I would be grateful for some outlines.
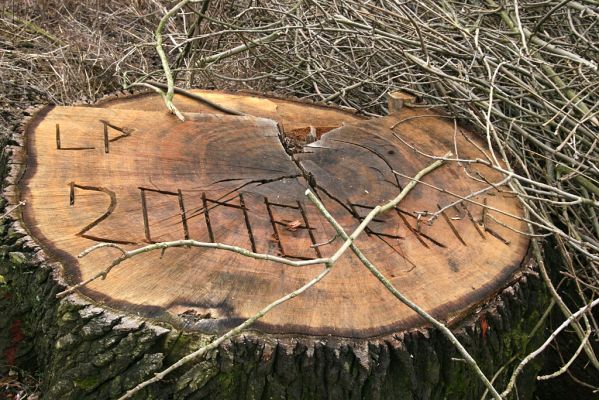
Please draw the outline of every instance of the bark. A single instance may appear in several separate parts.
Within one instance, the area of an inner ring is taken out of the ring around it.
[[[334,399],[478,399],[484,388],[466,365],[451,358],[460,357],[449,342],[435,330],[419,329],[387,337],[356,341],[335,338],[279,337],[252,332],[236,338],[206,360],[202,360],[161,384],[150,388],[137,398],[250,399],[274,398],[297,399],[329,398]],[[65,286],[58,282],[49,265],[36,259],[37,248],[15,239],[20,234],[7,224],[3,239],[1,273],[7,280],[0,305],[2,363],[42,372],[42,390],[46,399],[108,399],[116,397],[207,341],[211,336],[186,332],[129,316],[118,315],[74,294],[60,301],[54,295]],[[528,268],[509,288],[503,291],[473,317],[455,326],[453,330],[489,377],[512,356],[524,350],[523,344],[549,300],[538,275]],[[534,378],[540,367],[540,361],[534,361],[518,379],[519,399],[533,398]],[[532,349],[543,341],[538,335],[528,345]],[[506,383],[506,374],[496,383],[499,388]]]

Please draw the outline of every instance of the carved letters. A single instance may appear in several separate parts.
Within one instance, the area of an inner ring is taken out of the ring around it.
[[[73,182],[69,184],[70,189],[69,198],[70,206],[75,206],[76,202],[76,189],[106,193],[110,198],[110,204],[107,210],[99,217],[87,225],[77,233],[77,235],[85,238],[99,242],[105,242],[125,244],[133,244],[132,242],[116,239],[104,238],[87,234],[89,230],[98,225],[111,215],[115,208],[117,203],[117,198],[115,193],[107,188],[79,185]]]
[[[188,216],[186,209],[186,201],[183,190],[168,191],[155,188],[139,187],[141,215],[143,222],[143,236],[148,243],[155,243],[158,239],[153,237],[150,221],[152,209],[148,201],[148,194],[167,196],[178,203],[178,216],[172,215],[180,220],[181,238],[216,242],[215,229],[219,221],[214,221],[213,210],[218,207],[232,208],[241,210],[252,252],[258,251],[249,213],[266,214],[259,216],[272,227],[272,236],[281,255],[292,258],[303,259],[308,257],[291,254],[293,245],[289,240],[296,240],[303,235],[303,240],[308,240],[314,257],[322,257],[321,250],[316,244],[315,228],[310,225],[309,216],[301,202],[297,201],[293,204],[281,204],[273,202],[264,196],[264,208],[259,210],[249,210],[242,193],[226,201],[208,198],[205,192],[201,194],[201,207]],[[435,247],[446,248],[449,238],[437,239],[429,234],[430,229],[422,229],[419,219],[412,213],[396,208],[395,212],[375,218],[365,231],[367,235],[377,237],[389,245],[413,238],[421,245],[427,248]],[[116,193],[104,187],[87,186],[70,182],[70,206],[76,206],[76,190],[83,190],[100,192],[110,196],[110,205],[102,215],[81,229],[76,235],[95,241],[130,244],[134,242],[91,235],[90,230],[104,222],[114,211],[117,205],[117,197]],[[456,222],[471,223],[482,238],[486,240],[487,236],[506,242],[500,235],[479,222],[484,219],[484,214],[477,222],[466,205],[462,205],[461,217],[451,218],[442,211],[438,223],[447,223],[455,239],[464,246],[468,246],[456,226]],[[98,120],[101,124],[104,153],[109,154],[113,143],[131,136],[133,129],[115,125],[105,120]],[[358,222],[362,221],[365,215],[374,207],[370,205],[348,202],[343,208]],[[203,214],[202,221],[206,229],[205,237],[191,238],[188,219]],[[56,133],[56,150],[93,150],[97,147],[87,145],[78,147],[64,145],[60,124],[55,125]],[[286,213],[295,215],[293,220],[294,224],[292,231],[300,233],[291,235],[288,228],[289,221],[277,219],[276,212],[284,209]],[[176,208],[172,202],[170,206],[175,213]],[[117,131],[116,136],[110,135],[110,131]]]
[[[274,203],[264,196],[264,210],[252,210],[247,207],[243,192],[225,201],[208,198],[205,192],[201,193],[201,208],[188,215],[184,193],[181,189],[169,191],[143,187],[139,187],[141,215],[143,223],[145,242],[154,243],[158,240],[153,238],[150,226],[150,218],[152,210],[147,197],[149,193],[172,198],[178,205],[178,212],[180,220],[181,238],[212,242],[216,242],[214,226],[218,226],[218,221],[213,221],[213,209],[220,207],[239,209],[243,214],[243,219],[252,251],[258,252],[249,213],[263,213],[260,218],[267,218],[272,229],[272,235],[282,256],[304,260],[308,257],[291,254],[286,250],[286,241],[293,240],[293,236],[285,235],[289,222],[277,219],[273,210],[286,209],[288,213],[295,213],[296,217],[293,231],[306,231],[315,257],[322,257],[321,251],[316,244],[315,228],[311,226],[308,212],[299,200],[293,204]],[[416,215],[396,207],[395,212],[373,220],[373,227],[367,228],[366,233],[384,240],[402,241],[412,237],[425,247],[435,246],[441,248],[446,248],[447,244],[423,231]],[[133,244],[133,242],[91,235],[89,231],[103,222],[113,213],[117,205],[117,195],[109,189],[102,187],[86,186],[71,182],[69,186],[69,206],[76,207],[76,190],[84,190],[104,193],[110,197],[110,205],[102,215],[81,229],[76,235],[95,241],[128,244]],[[206,228],[206,237],[190,237],[189,218],[203,214],[202,222]],[[374,208],[367,205],[350,203],[349,208],[352,212],[352,217],[359,222],[364,218],[364,214]],[[471,223],[484,240],[486,236],[468,208],[464,205],[463,223]],[[467,245],[452,220],[443,212],[441,220],[449,225],[456,239],[463,245]],[[397,233],[402,226],[407,235]],[[498,235],[490,235],[500,240]]]
[[[130,136],[133,131],[133,129],[119,127],[105,120],[101,120],[98,122],[102,123],[103,129],[103,136],[104,152],[109,154],[110,150],[110,143],[115,142],[126,137]],[[56,123],[55,127],[56,143],[56,149],[64,151],[67,150],[73,151],[76,150],[80,151],[83,150],[93,150],[97,147],[91,146],[69,147],[65,147],[62,141],[60,124]],[[109,131],[111,129],[118,131],[120,134],[115,137],[110,138]]]

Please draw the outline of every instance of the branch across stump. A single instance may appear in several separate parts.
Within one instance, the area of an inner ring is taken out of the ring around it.
[[[375,205],[391,200],[410,181],[392,172],[396,170],[413,177],[428,162],[393,137],[398,133],[427,152],[440,154],[454,147],[449,122],[428,117],[391,129],[398,117],[361,121],[349,114],[313,107],[252,97],[219,95],[234,102],[232,109],[249,108],[254,117],[194,113],[184,123],[163,112],[122,109],[130,100],[114,104],[114,108],[56,107],[40,117],[29,133],[29,167],[23,185],[26,222],[41,243],[64,262],[67,279],[75,284],[102,271],[118,254],[109,250],[78,260],[75,255],[100,241],[129,246],[184,239],[222,243],[293,260],[306,260],[331,256],[341,238],[326,246],[313,247],[336,234],[302,192],[311,187],[334,217],[348,230],[354,229]],[[386,275],[418,304],[443,320],[450,320],[497,290],[521,264],[527,249],[527,238],[487,218],[482,230],[482,208],[466,204],[446,210],[429,226],[419,216],[434,212],[456,199],[424,185],[414,189],[401,206],[374,220],[357,244]],[[312,272],[313,267],[298,269],[211,250],[183,248],[138,256],[134,261],[127,260],[105,280],[96,281],[81,289],[85,294],[119,308],[158,318],[163,312],[179,315],[192,312],[203,316],[194,327],[215,332],[232,327],[267,303],[296,289]],[[257,327],[271,333],[331,334],[359,338],[385,334],[423,324],[418,316],[396,302],[348,256],[344,256],[335,272],[316,289],[267,316]],[[423,181],[465,196],[502,179],[499,174],[484,166],[468,166],[469,172],[455,163]],[[287,133],[316,123],[329,127],[339,124],[298,153],[288,155],[282,141]],[[477,199],[516,216],[520,213],[515,197],[501,189],[483,193]],[[480,158],[485,156],[460,135],[456,135],[461,158]],[[496,213],[492,218],[523,232],[523,222]],[[314,308],[315,302],[329,304],[325,309]],[[348,286],[347,282],[363,282],[360,288]],[[303,110],[289,121],[284,115]],[[277,112],[284,132],[278,131]],[[181,110],[189,103],[184,99]]]
[[[49,255],[63,264],[63,275],[69,285],[92,300],[120,311],[170,323],[182,330],[217,336],[244,322],[266,306],[308,284],[322,269],[316,263],[335,257],[335,266],[319,284],[278,306],[252,325],[253,332],[270,337],[330,337],[367,343],[429,324],[417,312],[400,302],[348,252],[335,254],[343,245],[344,237],[303,193],[308,189],[347,233],[366,227],[354,243],[386,280],[427,314],[452,326],[509,284],[522,268],[529,243],[517,199],[505,188],[502,174],[482,163],[448,163],[436,172],[415,180],[411,179],[432,162],[424,154],[440,156],[456,149],[458,159],[486,159],[481,142],[471,133],[456,129],[451,121],[426,110],[402,108],[400,113],[370,121],[341,110],[255,95],[199,91],[203,98],[244,115],[223,115],[189,97],[175,96],[175,107],[186,115],[184,123],[163,110],[159,97],[139,95],[106,102],[99,107],[55,107],[37,115],[27,129],[27,169],[20,187],[25,204],[23,214],[26,227]],[[182,244],[161,252],[141,252],[132,258],[122,255],[135,249],[160,247],[162,241]],[[397,204],[375,216],[372,212],[411,185],[413,189]],[[108,247],[80,258],[76,256],[92,246]],[[249,259],[235,252],[265,255]],[[116,259],[119,267],[105,270]]]

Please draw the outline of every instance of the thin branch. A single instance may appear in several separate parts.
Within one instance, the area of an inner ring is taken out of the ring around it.
[[[453,344],[464,358],[466,362],[474,371],[496,400],[501,400],[501,397],[472,357],[447,327],[410,300],[396,289],[391,282],[384,277],[380,272],[353,243],[357,236],[356,233],[364,224],[363,222],[350,237],[343,228],[326,209],[320,200],[308,188],[306,195],[335,229],[340,236],[346,240],[343,247],[350,247],[354,253],[366,267],[394,296],[443,333],[446,338]],[[382,206],[376,206],[364,219],[364,221],[370,221],[377,215],[395,207],[425,175],[442,165],[445,161],[440,159],[419,172],[411,181],[400,193],[396,198]],[[448,153],[443,157],[450,157],[452,153]]]
[[[241,116],[248,115],[243,112],[226,107],[212,101],[203,96],[187,91],[178,87],[173,87],[174,93],[176,93],[189,98],[198,101],[226,114],[233,115]],[[168,86],[158,82],[152,81],[146,81],[146,83],[164,90],[164,89],[168,89]]]
[[[251,258],[262,259],[299,267],[317,264],[325,264],[325,270],[310,282],[293,292],[272,303],[237,327],[231,330],[208,345],[184,357],[152,378],[141,383],[120,398],[122,400],[129,398],[147,386],[162,379],[169,373],[211,350],[215,349],[224,341],[245,329],[278,305],[300,294],[318,282],[330,271],[334,264],[350,246],[367,267],[397,297],[442,331],[458,348],[469,364],[473,363],[475,369],[485,384],[494,395],[497,393],[480,370],[472,358],[445,326],[416,305],[408,300],[396,290],[364,256],[353,243],[377,214],[393,209],[399,204],[424,176],[441,166],[445,161],[437,160],[419,172],[402,190],[394,199],[381,206],[376,206],[353,232],[349,237],[313,193],[308,188],[306,195],[333,226],[339,235],[346,240],[331,258],[300,261],[293,261],[280,257],[263,254],[255,253],[243,248],[217,243],[207,243],[190,240],[184,240],[152,244],[135,250],[126,251],[116,244],[102,243],[83,251],[79,256],[84,257],[97,250],[104,248],[117,248],[122,254],[103,271],[95,275],[95,278],[104,277],[115,267],[124,261],[140,254],[172,247],[186,247],[190,246],[228,250]],[[88,279],[80,284],[56,295],[61,297],[92,281]],[[452,153],[448,153],[445,157],[450,157]]]
[[[331,244],[332,243],[337,239],[338,235],[339,234],[336,234],[331,237],[331,238],[324,242],[310,245],[311,248],[316,248]]]
[[[599,304],[599,298],[589,304],[581,308],[576,312],[571,315],[556,329],[552,333],[546,341],[536,350],[523,359],[521,363],[515,369],[506,388],[502,393],[502,397],[506,398],[513,389],[517,377],[527,363],[528,363],[532,360],[548,347],[549,345],[558,334],[584,313],[588,311],[598,304]]]
[[[468,364],[474,371],[496,400],[501,400],[500,395],[486,377],[476,362],[448,328],[406,297],[395,288],[378,270],[354,244],[352,240],[334,218],[326,209],[320,200],[309,190],[305,193],[321,212],[326,219],[331,223],[339,235],[346,240],[346,243],[351,243],[350,246],[353,252],[373,275],[398,299],[428,322],[441,331],[441,332],[458,350]],[[378,213],[382,207],[379,206],[370,212]]]
[[[187,4],[197,2],[202,0],[183,0],[178,3],[162,17],[155,31],[155,37],[156,41],[155,48],[161,60],[162,66],[167,82],[167,90],[165,93],[161,91],[160,92],[163,96],[164,101],[166,106],[169,111],[177,116],[180,120],[184,121],[185,119],[181,113],[172,102],[174,95],[174,81],[168,58],[163,48],[163,38],[162,33],[167,22],[177,11]]]
[[[495,183],[480,190],[471,193],[455,201],[444,206],[430,216],[427,222],[431,223],[441,215],[446,210],[464,202],[472,198],[483,194],[491,190],[496,189],[501,186],[507,183],[513,177],[507,176],[499,182]]]
[[[0,216],[0,219],[3,219],[9,215],[20,207],[24,206],[26,203],[26,201],[20,201],[19,203],[13,206],[7,210],[4,214]]]
[[[248,257],[256,259],[271,261],[295,267],[301,267],[318,264],[323,264],[329,262],[330,258],[321,258],[309,260],[303,260],[295,261],[280,257],[268,254],[256,253],[241,247],[219,243],[207,242],[201,242],[193,240],[177,240],[179,241],[162,242],[149,245],[129,251],[125,251],[122,247],[111,243],[102,243],[91,247],[80,253],[78,257],[81,258],[99,249],[110,247],[111,248],[116,248],[123,254],[113,261],[108,267],[89,278],[57,294],[56,297],[61,298],[90,283],[100,278],[105,279],[112,270],[126,260],[141,254],[157,250],[163,250],[168,248],[181,247],[192,247],[218,249],[233,252]]]
[[[588,328],[583,339],[569,361],[564,364],[560,369],[553,373],[545,375],[539,376],[537,378],[538,381],[553,379],[565,373],[576,359],[586,345],[589,339],[593,329]]]
[[[240,53],[261,45],[267,44],[275,40],[285,33],[281,31],[276,31],[268,35],[258,39],[248,41],[248,43],[235,47],[211,56],[201,59],[200,61],[204,66],[213,63]]]

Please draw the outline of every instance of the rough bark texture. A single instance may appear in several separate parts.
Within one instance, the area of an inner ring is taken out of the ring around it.
[[[43,397],[49,399],[112,399],[210,340],[211,336],[113,311],[76,293],[58,301],[54,296],[65,287],[60,264],[52,262],[27,234],[18,221],[6,218],[0,228],[0,273],[5,281],[0,288],[0,364],[14,365],[43,372]],[[451,359],[459,356],[449,342],[435,330],[422,328],[391,335],[360,340],[328,337],[297,337],[249,332],[236,338],[205,359],[200,360],[140,394],[138,398],[242,399],[478,399],[484,388],[464,363]],[[491,297],[485,305],[473,310],[472,317],[453,322],[453,330],[489,377],[510,358],[523,351],[527,336],[540,317],[548,300],[539,278],[532,266],[526,266],[513,277],[505,290]],[[9,156],[24,143],[21,131],[3,143],[4,197],[15,202],[14,191],[20,160]],[[530,398],[538,365],[532,363],[519,378],[518,392],[520,399]],[[506,374],[497,381],[499,387],[504,387]],[[534,346],[538,341],[534,338],[529,345]]]
[[[254,332],[237,338],[206,360],[199,361],[183,372],[141,394],[138,398],[252,399],[444,399],[478,399],[484,388],[465,364],[451,359],[459,356],[448,341],[434,330],[416,330],[391,337],[359,342],[320,338],[266,338]],[[207,336],[156,325],[130,316],[119,316],[74,295],[58,302],[54,296],[62,286],[56,280],[48,264],[35,262],[37,249],[17,240],[19,235],[14,228],[4,225],[7,234],[3,238],[1,274],[8,280],[0,304],[2,336],[0,340],[3,362],[43,372],[44,399],[113,399],[208,340]],[[479,318],[463,322],[454,331],[489,376],[513,355],[523,350],[524,341],[541,314],[547,300],[537,274],[529,270],[478,314]],[[518,390],[520,399],[530,398],[539,366],[535,364],[528,367],[519,381]],[[485,320],[488,327],[484,334],[480,322]],[[506,382],[501,378],[499,387]]]

